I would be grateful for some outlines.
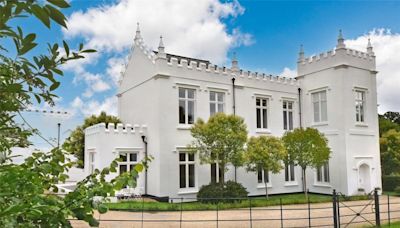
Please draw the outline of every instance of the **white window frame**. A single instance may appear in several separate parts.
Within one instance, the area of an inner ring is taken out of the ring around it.
[[[313,114],[312,116],[313,118],[313,123],[318,123],[316,124],[322,123],[326,123],[328,120],[328,94],[327,90],[319,90],[317,91],[313,91],[311,94],[311,98]],[[322,116],[322,103],[325,102],[326,111],[325,109],[326,116],[325,116],[326,119],[322,119],[324,118],[323,114]],[[322,94],[325,93],[325,99],[326,100],[322,99],[321,93]],[[318,110],[315,110],[315,106],[316,102],[318,105]],[[318,120],[316,120],[316,111],[319,111],[317,112],[318,114]],[[317,100],[314,99],[314,95],[318,95]]]
[[[181,125],[191,125],[195,123],[196,117],[196,95],[197,90],[195,88],[185,87],[178,87],[178,123]],[[184,123],[181,123],[180,118],[180,108],[179,110],[180,105],[180,101],[184,101],[185,103],[185,114],[184,112],[185,118]],[[193,101],[193,122],[191,123],[189,123],[188,106],[189,101]],[[194,93],[193,98],[189,98],[188,96],[188,92],[189,90],[193,90]],[[181,89],[185,90],[185,97],[180,97],[180,91]]]
[[[126,161],[119,161],[118,164],[118,175],[121,175],[120,168],[123,165],[127,166],[126,167],[126,172],[130,172],[131,171],[131,167],[129,166],[133,165],[133,169],[137,163],[138,165],[138,152],[134,151],[123,151],[119,152],[118,153],[118,157],[120,158],[122,154],[125,154],[126,158]],[[131,161],[130,154],[136,154],[136,159],[135,161]]]
[[[179,161],[178,170],[178,183],[179,189],[184,190],[192,189],[196,189],[197,185],[197,179],[196,155],[187,151],[181,150],[179,151],[178,152],[178,163]],[[180,169],[181,165],[184,165],[185,167],[185,186],[183,187],[181,187],[181,182],[180,184],[181,178],[180,174],[181,176]],[[194,173],[193,176],[194,180],[193,181],[193,186],[189,186],[190,183],[189,182],[190,178],[188,177],[190,176],[189,169],[190,165],[193,165],[194,169]],[[180,156],[181,154],[185,154],[185,160],[183,161],[180,160]],[[190,161],[189,158],[189,154],[192,154],[193,156],[193,161]]]
[[[89,151],[89,173],[92,174],[94,173],[95,167],[95,162],[96,156],[95,158],[96,152],[94,151]]]
[[[356,123],[365,123],[366,121],[366,94],[367,94],[366,90],[359,89],[355,89],[355,105]],[[361,94],[361,99],[358,98],[358,95]],[[362,110],[361,108],[362,106]]]
[[[286,163],[285,166],[285,182],[296,182],[296,169],[294,163]],[[293,170],[293,176],[291,171],[291,170]]]
[[[268,130],[269,128],[269,104],[270,98],[258,96],[258,97],[255,98],[256,114],[256,129],[261,130]],[[258,121],[257,116],[258,110],[260,110],[260,128],[258,125]],[[263,99],[264,100],[266,101],[266,105],[264,107],[263,103]],[[260,104],[258,106],[257,104],[257,100],[260,100]],[[268,126],[264,126],[264,119],[266,118],[265,124]],[[267,116],[264,116],[263,111],[264,110],[265,110],[265,115]]]
[[[330,183],[330,177],[329,162],[326,162],[325,164],[320,167],[319,166],[316,170],[316,179],[315,179],[317,183],[323,183],[327,184]],[[327,170],[327,174],[326,172]]]
[[[287,131],[290,131],[294,129],[294,102],[289,100],[284,100],[282,101],[283,117],[283,129]],[[290,117],[289,113],[291,113],[291,121],[292,125],[290,127]],[[289,108],[289,103],[291,104],[291,108]],[[285,126],[285,119],[286,121],[286,129]],[[286,103],[286,107],[285,109],[285,105]]]
[[[266,183],[267,183],[268,187],[270,187],[271,179],[271,177],[269,171],[262,169],[263,170],[258,170],[257,173],[257,179],[258,187],[265,187],[265,177],[267,177],[267,179],[268,179]],[[259,176],[261,172],[261,183],[259,180]],[[266,176],[265,174],[266,171]]]
[[[209,104],[210,112],[210,116],[214,115],[215,113],[222,112],[222,113],[225,112],[225,92],[218,91],[212,90],[209,91],[209,96],[210,106]],[[222,101],[218,100],[218,95],[222,95]],[[216,112],[212,113],[211,108],[211,106],[213,106],[215,111]],[[214,100],[211,99],[211,94],[214,93]],[[220,107],[222,107],[222,110],[220,110]],[[220,106],[221,105],[223,106]]]

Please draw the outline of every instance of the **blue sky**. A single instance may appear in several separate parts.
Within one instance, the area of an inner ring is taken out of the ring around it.
[[[130,48],[136,28],[136,22],[140,22],[142,33],[146,44],[153,48],[157,47],[159,35],[163,35],[167,52],[209,59],[218,64],[229,65],[229,59],[235,51],[241,68],[261,72],[293,76],[296,69],[296,61],[300,43],[304,45],[306,55],[316,54],[334,48],[339,28],[342,29],[349,46],[363,50],[366,46],[367,37],[371,38],[376,51],[379,76],[378,85],[380,112],[389,110],[400,111],[400,106],[397,102],[398,92],[396,87],[400,82],[400,39],[400,1],[258,1],[220,2],[216,0],[187,1],[177,0],[149,1],[131,0],[106,1],[70,0],[72,7],[64,11],[70,20],[68,32],[56,26],[49,32],[36,20],[23,20],[23,25],[26,30],[39,32],[39,43],[68,41],[74,48],[82,41],[87,47],[97,49],[98,53],[90,56],[85,60],[65,66],[65,76],[60,79],[62,83],[56,93],[61,97],[55,108],[42,105],[35,105],[35,109],[58,110],[69,111],[69,116],[45,115],[30,113],[24,114],[30,123],[41,130],[46,138],[56,137],[57,122],[63,123],[62,138],[68,136],[69,130],[80,124],[85,116],[104,110],[112,114],[117,114],[115,95],[118,77]],[[47,144],[35,136],[33,140],[37,147],[43,147]],[[42,52],[46,46],[42,45],[35,49],[35,53]]]

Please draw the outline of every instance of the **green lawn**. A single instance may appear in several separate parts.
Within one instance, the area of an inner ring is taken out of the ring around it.
[[[180,204],[180,203],[152,202],[146,202],[142,203],[142,200],[136,201],[127,201],[115,203],[108,203],[109,209],[112,210],[135,211],[142,211],[142,207],[144,211],[177,211],[181,210],[181,205],[183,210],[187,211],[204,210],[216,210],[217,204],[207,204],[196,202],[189,202]],[[283,205],[296,204],[301,204],[308,203],[303,193],[299,194],[294,194],[276,195],[270,196],[268,200],[264,197],[251,198],[251,200],[243,200],[237,203],[218,203],[218,209],[244,208],[249,207],[251,202],[252,207],[259,207],[279,205],[281,199]],[[309,198],[311,203],[332,202],[332,196],[326,195],[313,194],[309,194]],[[366,196],[355,196],[348,199],[351,200],[359,200],[366,199]]]
[[[389,227],[389,224],[385,224],[381,225],[381,228],[400,228],[400,221],[398,222],[392,222]],[[366,228],[369,227],[367,228],[371,228],[371,226],[363,226]]]

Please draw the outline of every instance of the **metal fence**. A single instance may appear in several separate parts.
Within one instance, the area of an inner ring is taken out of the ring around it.
[[[107,227],[179,227],[218,227],[279,227],[283,228],[318,227],[346,227],[363,224],[379,227],[381,223],[391,223],[396,220],[400,220],[400,197],[395,197],[383,195],[379,197],[377,189],[369,195],[368,200],[356,201],[348,201],[347,197],[333,191],[331,203],[324,203],[312,204],[309,199],[306,204],[290,205],[284,205],[281,198],[278,205],[262,207],[253,205],[258,201],[254,198],[230,198],[227,200],[241,201],[246,203],[245,208],[225,209],[220,208],[222,204],[209,204],[208,210],[200,211],[192,211],[184,210],[184,206],[185,202],[189,201],[200,200],[196,198],[170,198],[174,203],[174,209],[179,211],[165,211],[149,210],[145,208],[145,198],[136,199],[141,205],[141,209],[137,208],[135,212],[110,212],[99,216],[100,226]],[[228,199],[208,199],[217,202]]]

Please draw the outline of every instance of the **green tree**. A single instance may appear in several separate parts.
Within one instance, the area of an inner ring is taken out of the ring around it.
[[[245,164],[248,171],[258,172],[263,169],[266,176],[266,173],[270,171],[273,173],[278,173],[282,168],[282,162],[287,156],[286,150],[282,142],[279,138],[271,136],[261,136],[257,137],[251,137],[247,144],[247,149],[244,156],[245,158]],[[266,198],[268,199],[267,181],[264,177],[264,181],[266,193]]]
[[[400,174],[400,132],[393,129],[390,130],[384,133],[380,139],[380,147],[381,157],[382,171],[384,175]]]
[[[312,128],[297,128],[290,132],[286,132],[282,139],[286,148],[288,155],[288,162],[292,162],[302,168],[303,184],[303,190],[307,198],[307,192],[306,171],[307,167],[319,168],[329,160],[331,151],[328,145],[328,141],[326,137],[316,129]]]
[[[116,172],[117,161],[112,162],[109,168],[98,170],[77,184],[77,188],[63,198],[52,193],[58,191],[57,184],[65,182],[68,169],[74,165],[61,149],[55,148],[48,153],[38,152],[34,153],[19,165],[11,163],[11,147],[29,145],[28,137],[33,134],[41,135],[38,131],[31,129],[24,129],[15,120],[16,115],[23,117],[20,112],[31,104],[44,102],[50,105],[54,105],[55,91],[60,84],[58,77],[62,76],[61,66],[70,61],[82,58],[84,53],[94,52],[94,50],[83,50],[83,45],[79,45],[78,51],[71,51],[67,43],[63,40],[62,45],[54,44],[47,44],[48,52],[35,55],[32,51],[38,44],[36,40],[37,34],[33,33],[25,34],[23,29],[19,25],[33,18],[39,19],[48,29],[52,25],[60,25],[66,28],[66,18],[60,10],[69,7],[69,3],[64,0],[54,0],[40,1],[28,0],[24,1],[12,0],[0,0],[0,146],[0,227],[71,227],[68,218],[78,218],[86,221],[92,226],[99,225],[92,215],[96,208],[101,214],[106,212],[107,208],[101,201],[96,203],[93,196],[110,196],[124,185],[135,186],[137,174],[144,168],[140,163],[135,169],[128,173],[123,174],[109,182],[105,182],[105,176],[112,172]],[[25,121],[26,126],[30,124]]]
[[[386,118],[385,115],[379,115],[379,133],[381,138],[382,136],[382,135],[392,129],[399,131],[400,131],[400,124],[397,123],[393,121],[386,115]]]
[[[232,163],[238,165],[242,159],[243,147],[247,140],[247,128],[242,118],[234,115],[227,115],[223,113],[217,113],[209,118],[208,122],[204,122],[202,119],[198,119],[192,128],[191,133],[194,139],[191,146],[193,150],[198,151],[201,162],[211,164],[215,163],[219,165],[221,172],[221,176],[220,183],[224,184],[225,180],[224,175],[227,169],[227,164]]]
[[[389,111],[384,114],[383,113],[383,118],[384,118],[394,123],[399,124],[400,124],[400,113],[398,112]]]
[[[84,166],[84,152],[85,134],[84,130],[88,127],[92,126],[99,123],[106,123],[107,126],[110,122],[116,124],[122,122],[116,117],[111,115],[107,115],[105,112],[101,112],[99,116],[93,115],[88,117],[84,120],[84,124],[77,127],[64,142],[62,147],[67,151],[73,154],[78,160],[78,167],[83,168]]]

